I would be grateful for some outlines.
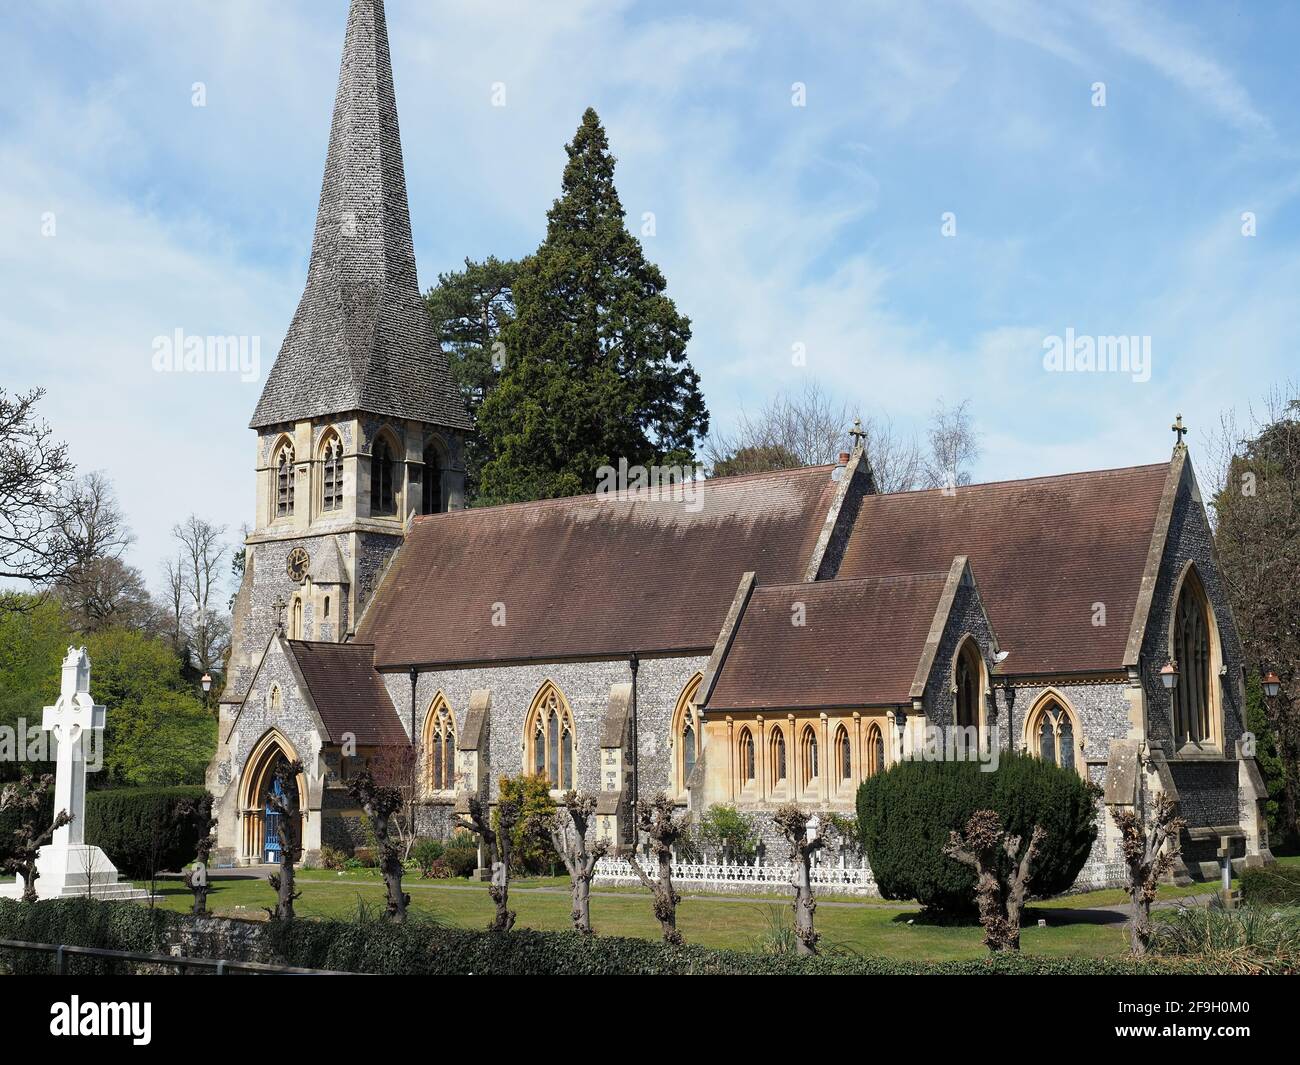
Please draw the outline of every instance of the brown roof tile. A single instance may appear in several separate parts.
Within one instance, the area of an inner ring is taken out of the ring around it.
[[[338,743],[350,732],[359,746],[406,745],[408,740],[382,678],[374,669],[374,647],[364,644],[337,644],[291,640],[287,643],[324,725],[330,741]]]
[[[707,705],[707,710],[840,708],[908,704],[910,690],[949,572],[946,568],[942,572],[761,587],[754,591]],[[803,603],[803,626],[792,624],[796,605]]]
[[[755,569],[761,582],[801,579],[835,490],[829,465],[707,481],[700,488],[698,510],[678,500],[572,498],[454,512],[417,519],[361,624],[357,638],[376,644],[376,667],[609,655],[639,652],[711,649],[742,572]],[[493,625],[495,605],[504,607],[504,624]]]
[[[952,496],[936,490],[876,496],[865,498],[837,576],[853,578],[938,569],[958,554],[968,555],[985,607],[1003,649],[1011,653],[1002,670],[1014,674],[1120,669],[1159,505],[1169,466],[1153,465],[960,487]],[[1106,604],[1106,625],[1093,625],[1094,603]]]

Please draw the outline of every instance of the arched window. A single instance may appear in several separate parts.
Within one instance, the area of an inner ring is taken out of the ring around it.
[[[423,477],[421,497],[421,514],[440,513],[443,509],[442,476],[441,455],[436,445],[431,441],[425,448],[423,454]]]
[[[838,780],[841,790],[850,786],[852,781],[852,748],[848,731],[842,724],[837,729],[835,739],[836,764]]]
[[[1026,747],[1043,760],[1067,769],[1076,769],[1080,767],[1079,755],[1081,740],[1072,711],[1061,701],[1053,696],[1042,699],[1031,711],[1026,722]]]
[[[702,674],[696,673],[686,684],[678,698],[671,725],[671,741],[674,746],[674,771],[673,786],[677,794],[684,792],[702,751],[701,724],[696,703],[699,688],[702,681]]]
[[[343,505],[343,478],[342,445],[339,436],[332,429],[323,439],[320,453],[322,474],[322,496],[321,507],[324,512],[339,510]]]
[[[330,617],[330,596],[326,595],[323,600],[323,618],[327,621]]]
[[[954,724],[960,727],[980,727],[982,723],[981,705],[983,686],[983,662],[975,641],[969,637],[962,644],[957,656],[954,680],[955,691],[954,710]]]
[[[819,777],[818,750],[818,744],[815,730],[812,725],[807,725],[803,730],[800,743],[801,753],[801,784],[803,788],[807,788]]]
[[[295,597],[293,602],[291,627],[290,634],[291,639],[299,640],[303,639],[303,604],[301,598]]]
[[[1178,744],[1214,742],[1217,737],[1216,720],[1218,710],[1217,687],[1217,635],[1203,586],[1194,568],[1189,568],[1184,575],[1177,599],[1171,643],[1171,655],[1179,671],[1172,695],[1175,736]]]
[[[396,500],[394,491],[395,467],[391,446],[386,436],[381,436],[376,441],[372,449],[371,468],[371,513],[375,515],[387,515],[396,513]]]
[[[292,445],[286,442],[279,449],[274,464],[276,478],[275,515],[278,518],[292,515],[294,508],[295,470],[295,453]]]
[[[438,693],[431,705],[425,721],[424,740],[427,788],[432,791],[449,791],[455,787],[455,724],[454,717],[442,693]]]
[[[756,767],[755,746],[752,733],[748,727],[743,727],[739,736],[738,749],[741,787],[753,784],[756,778]]]
[[[576,787],[575,749],[573,719],[566,700],[554,684],[548,680],[535,696],[526,727],[526,768],[534,774],[546,776],[552,790],[567,790]]]
[[[866,776],[872,776],[881,771],[885,766],[885,748],[883,731],[878,724],[873,722],[868,729],[866,739],[866,756],[867,760],[866,771]]]
[[[773,729],[770,741],[771,767],[771,783],[774,788],[784,785],[788,776],[786,743],[783,730],[778,726]]]

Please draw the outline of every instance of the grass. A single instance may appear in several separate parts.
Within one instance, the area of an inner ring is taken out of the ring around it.
[[[977,958],[985,954],[979,926],[927,923],[914,908],[883,900],[855,898],[852,905],[835,905],[835,896],[818,896],[817,927],[825,943],[860,953],[929,961]],[[1076,911],[1126,902],[1124,892],[1114,889],[1070,895],[1031,904],[1023,917],[1022,950],[1045,956],[1100,957],[1127,953],[1124,924],[1116,914],[1108,922]],[[689,943],[750,951],[770,935],[773,903],[789,903],[789,895],[754,895],[745,900],[716,895],[686,895],[679,909],[679,926]],[[373,905],[382,903],[383,891],[376,870],[348,870],[342,874],[323,870],[299,870],[297,884],[302,894],[295,907],[301,917],[352,916],[359,899]],[[412,896],[412,907],[455,927],[485,927],[494,911],[484,884],[462,880],[423,881],[409,877],[403,883]],[[637,888],[600,888],[592,900],[592,917],[598,933],[655,939],[659,933],[647,892]],[[512,882],[510,899],[521,926],[544,930],[570,928],[568,877],[542,877]],[[217,873],[208,901],[211,911],[227,915],[259,918],[275,902],[268,882],[255,878],[223,879]],[[162,907],[188,910],[191,897],[182,882],[172,880],[159,885]],[[1186,887],[1164,886],[1159,897],[1170,899],[1211,892],[1215,885],[1197,884]],[[1283,863],[1300,865],[1300,857],[1282,859]],[[1036,925],[1041,917],[1049,923],[1044,929]]]

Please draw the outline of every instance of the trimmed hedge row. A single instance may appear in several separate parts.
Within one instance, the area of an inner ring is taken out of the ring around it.
[[[123,875],[133,880],[148,880],[159,871],[178,871],[195,858],[199,832],[194,822],[180,814],[181,803],[198,800],[207,793],[201,785],[160,788],[127,788],[90,792],[86,795],[85,836],[87,843],[100,846]]]
[[[1252,904],[1271,904],[1287,906],[1300,906],[1300,867],[1277,864],[1272,864],[1261,867],[1248,868],[1243,871],[1240,878],[1240,884],[1243,899]]]
[[[755,954],[693,946],[670,948],[649,940],[521,930],[505,933],[451,929],[414,916],[404,925],[393,925],[376,914],[362,914],[352,920],[298,920],[286,925],[273,922],[263,925],[258,959],[297,966],[386,975],[1150,975],[1177,973],[1226,973],[1232,970],[1211,964],[1105,959],[1044,958],[1025,954],[1007,954],[972,960],[926,963],[847,955],[804,958],[788,955]],[[0,899],[0,938],[92,946],[164,954],[170,942],[198,927],[189,915],[153,910],[135,904],[66,898],[29,905]],[[24,972],[48,972],[53,964],[49,957],[0,951],[0,968]],[[247,923],[207,920],[197,938],[211,940],[214,925],[247,930]],[[110,971],[112,963],[98,963],[97,971]],[[1297,972],[1297,965],[1285,965],[1279,971]],[[227,934],[225,942],[238,942],[240,937]]]

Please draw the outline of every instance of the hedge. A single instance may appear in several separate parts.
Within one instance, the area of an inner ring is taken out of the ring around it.
[[[263,953],[257,959],[297,966],[386,975],[1116,975],[1222,974],[1234,971],[1224,962],[1051,958],[1022,954],[1006,954],[962,961],[928,963],[844,954],[809,958],[718,950],[697,946],[668,948],[657,941],[527,930],[506,933],[446,928],[418,916],[399,926],[370,913],[351,920],[298,920],[286,925],[273,922],[261,925]],[[67,899],[26,904],[0,899],[0,938],[104,947],[150,953],[167,953],[167,944],[186,930],[236,943],[240,938],[213,929],[248,930],[248,922],[209,919],[200,926],[189,915],[155,910],[131,903]],[[50,972],[52,958],[0,950],[0,971]],[[1274,961],[1268,971],[1295,973],[1300,964]],[[98,963],[103,972],[115,963]]]
[[[1271,904],[1287,906],[1300,906],[1300,867],[1274,863],[1261,867],[1247,868],[1241,873],[1240,883],[1243,900],[1252,904]]]
[[[86,795],[85,841],[100,847],[123,875],[133,880],[148,880],[159,871],[178,871],[195,858],[198,835],[197,826],[178,812],[182,803],[201,799],[207,792],[203,787],[127,788],[91,792]]]
[[[886,899],[916,899],[926,910],[957,914],[971,912],[974,906],[974,872],[941,852],[951,830],[960,830],[975,810],[992,809],[1000,815],[1007,830],[1026,838],[1035,824],[1041,824],[1047,833],[1032,871],[1030,893],[1043,898],[1069,890],[1087,860],[1096,836],[1095,808],[1097,789],[1075,773],[1022,753],[1002,753],[997,770],[984,773],[979,763],[970,761],[904,761],[864,781],[857,794],[858,830],[879,890]]]

